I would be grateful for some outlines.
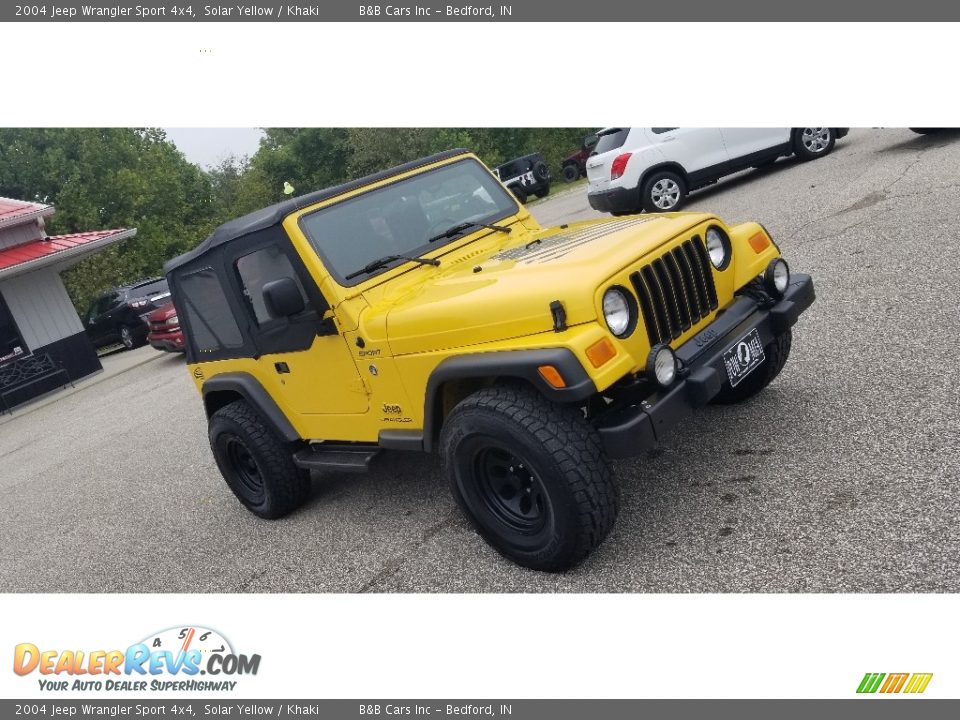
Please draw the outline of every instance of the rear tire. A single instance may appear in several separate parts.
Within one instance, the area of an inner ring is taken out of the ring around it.
[[[569,164],[562,167],[562,175],[565,181],[569,183],[578,180],[580,177],[580,172],[578,167],[573,164]]]
[[[685,201],[687,193],[687,186],[683,178],[671,171],[657,171],[650,175],[643,184],[641,195],[641,203],[644,210],[648,212],[672,212],[680,209]]]
[[[211,417],[209,423],[209,437],[215,460],[228,486],[244,506],[259,517],[272,519],[284,516],[304,503],[310,496],[310,482],[309,471],[302,470],[294,464],[290,447],[274,434],[255,410],[245,400],[238,400],[217,410]]]
[[[797,128],[794,132],[794,149],[796,156],[802,160],[812,160],[830,154],[836,142],[836,134],[834,128]]]
[[[778,336],[768,345],[764,347],[765,360],[762,365],[745,378],[735,387],[725,384],[720,393],[712,401],[717,404],[737,404],[755,396],[768,386],[782,370],[789,356],[792,344],[792,331],[788,330],[782,334]]]
[[[517,185],[509,188],[517,200],[521,205],[526,203],[528,198],[527,194],[521,189]]]
[[[508,385],[487,388],[470,395],[454,408],[444,424],[440,442],[443,470],[457,503],[485,540],[504,556],[521,565],[535,570],[560,571],[576,565],[603,541],[615,523],[619,502],[618,488],[598,434],[577,409],[551,403],[530,388]]]

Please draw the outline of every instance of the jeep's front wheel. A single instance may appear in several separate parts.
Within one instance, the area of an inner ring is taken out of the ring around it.
[[[217,410],[209,419],[209,437],[215,460],[228,486],[244,506],[260,517],[272,519],[284,516],[304,503],[310,494],[309,472],[299,468],[294,464],[291,451],[264,422],[258,413],[246,401],[238,400]]]
[[[776,337],[771,343],[764,347],[765,358],[762,364],[754,370],[735,387],[731,387],[726,383],[718,395],[714,397],[713,402],[717,404],[734,404],[742,402],[756,395],[768,386],[779,374],[783,368],[789,356],[792,343],[792,331],[788,330]]]
[[[512,385],[482,389],[460,402],[451,412],[444,425],[441,440],[442,467],[457,502],[479,532],[499,553],[519,564],[536,570],[557,571],[568,569],[583,560],[610,532],[618,511],[619,491],[597,433],[577,409],[554,404],[528,388]]]

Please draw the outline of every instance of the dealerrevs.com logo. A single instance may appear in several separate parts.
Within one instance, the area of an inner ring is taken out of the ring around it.
[[[33,643],[21,643],[15,646],[13,668],[17,675],[26,677],[36,674],[40,690],[48,691],[233,691],[238,683],[237,676],[257,675],[262,656],[236,653],[228,640],[215,630],[197,626],[172,627],[152,634],[122,650],[73,650],[42,649]]]

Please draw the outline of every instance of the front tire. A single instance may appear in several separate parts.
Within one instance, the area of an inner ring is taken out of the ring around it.
[[[576,181],[580,178],[580,172],[578,167],[574,164],[569,164],[562,167],[562,175],[565,181],[569,183]]]
[[[119,335],[120,341],[124,348],[128,350],[136,348],[136,339],[132,328],[126,325],[122,325],[119,329]]]
[[[794,149],[797,157],[803,160],[812,160],[829,154],[835,145],[836,137],[834,128],[797,128],[794,134]]]
[[[779,374],[783,368],[789,356],[792,344],[792,331],[788,330],[776,338],[764,348],[765,359],[762,365],[745,378],[735,387],[725,384],[718,395],[712,401],[717,404],[735,404],[746,401],[759,393],[769,385]]]
[[[303,504],[310,495],[309,471],[302,470],[294,464],[290,448],[278,438],[253,408],[245,400],[238,400],[217,410],[211,417],[209,423],[209,437],[215,460],[228,486],[244,506],[259,517],[271,519],[282,517]]]
[[[641,195],[641,201],[643,209],[648,212],[669,212],[679,210],[685,200],[687,193],[687,187],[685,181],[676,173],[668,171],[661,171],[653,173],[644,183]]]
[[[546,198],[550,193],[550,187],[549,182],[535,192],[535,193],[538,198]]]
[[[602,542],[613,526],[618,510],[620,494],[597,432],[576,408],[553,404],[528,387],[508,385],[483,389],[461,401],[451,412],[444,425],[440,441],[443,469],[458,505],[488,543],[506,557],[523,566],[537,570],[562,571],[577,564]]]
[[[514,186],[510,188],[510,189],[513,194],[518,202],[522,205],[526,203],[528,198],[526,192],[522,190],[519,186]]]

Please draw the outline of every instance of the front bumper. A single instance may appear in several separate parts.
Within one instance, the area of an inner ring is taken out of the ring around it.
[[[793,326],[800,314],[812,304],[815,298],[813,282],[809,275],[794,274],[783,298],[770,307],[763,308],[753,297],[741,296],[697,335],[675,351],[681,365],[681,380],[634,403],[629,403],[607,412],[596,425],[609,457],[618,458],[633,456],[649,448],[664,438],[668,430],[694,410],[707,404],[728,383],[723,353],[756,328],[762,344],[765,348],[778,336]]]
[[[165,333],[148,333],[147,338],[150,345],[158,350],[169,352],[183,352],[185,348],[184,337],[182,331],[178,331]]]
[[[607,190],[588,194],[588,200],[591,208],[600,212],[632,212],[639,211],[639,197],[635,190],[624,188],[614,188]]]

